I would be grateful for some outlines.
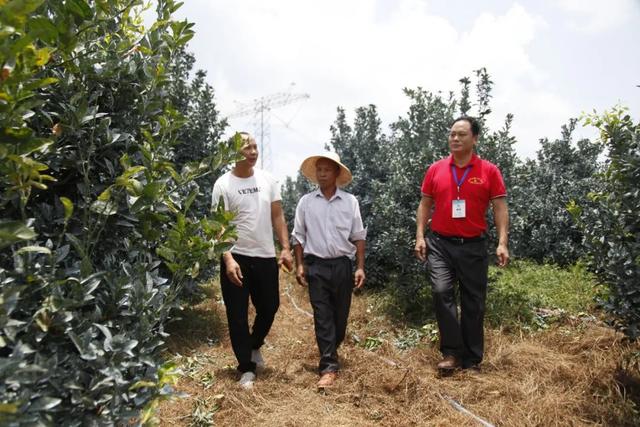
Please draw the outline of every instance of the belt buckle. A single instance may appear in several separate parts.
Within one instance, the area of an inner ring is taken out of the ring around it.
[[[464,237],[454,237],[455,241],[459,244],[461,245],[465,243],[465,241]]]

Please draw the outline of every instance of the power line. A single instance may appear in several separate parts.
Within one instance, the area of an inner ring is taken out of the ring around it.
[[[296,94],[289,92],[280,92],[258,98],[248,103],[240,103],[240,107],[235,111],[229,114],[227,118],[246,116],[253,116],[254,124],[257,129],[256,134],[260,147],[260,162],[261,168],[264,168],[264,161],[270,159],[270,148],[269,144],[270,132],[270,113],[272,109],[281,107],[310,98],[310,94],[302,93]],[[292,82],[291,87],[295,86]]]

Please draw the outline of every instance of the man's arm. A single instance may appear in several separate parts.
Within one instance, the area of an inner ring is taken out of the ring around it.
[[[292,241],[296,265],[296,280],[299,285],[303,286],[307,286],[305,274],[305,268],[303,259],[304,253],[304,247],[306,243],[305,207],[304,206],[305,197],[302,197],[297,204],[294,221],[294,226],[292,232]]]
[[[223,253],[222,257],[227,277],[234,285],[241,287],[243,286],[242,280],[243,278],[242,272],[240,267],[233,257],[232,253],[230,250]],[[211,208],[212,213],[219,207],[220,202],[222,202],[224,209],[228,210],[229,205],[226,199],[224,190],[220,180],[216,180],[212,193]]]
[[[291,272],[293,266],[293,262],[291,254],[286,223],[284,217],[281,200],[271,202],[271,215],[272,225],[275,231],[278,240],[281,244],[282,248],[278,264],[283,265],[288,272]]]
[[[353,242],[356,247],[356,269],[354,277],[354,284],[356,289],[360,288],[365,284],[366,277],[364,269],[365,263],[365,247],[366,245],[365,240],[360,240]]]
[[[492,205],[495,223],[498,236],[498,245],[496,250],[496,254],[498,258],[498,265],[502,267],[506,265],[509,261],[508,240],[509,217],[507,203],[505,197],[501,197],[492,200]]]
[[[308,285],[306,281],[304,269],[303,252],[303,248],[301,244],[294,244],[293,248],[294,248],[295,259],[296,265],[296,281],[302,286],[306,286]]]
[[[423,195],[417,210],[416,217],[416,233],[415,256],[421,261],[426,261],[426,258],[428,249],[426,241],[424,237],[426,226],[430,218],[433,204],[433,200],[431,197]]]
[[[233,284],[237,286],[242,287],[243,285],[242,281],[243,277],[240,266],[235,260],[232,255],[231,251],[227,251],[223,253],[223,261],[225,265],[226,273],[227,277]]]

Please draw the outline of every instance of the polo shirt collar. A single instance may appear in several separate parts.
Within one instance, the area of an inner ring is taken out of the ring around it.
[[[473,151],[472,156],[469,162],[465,167],[468,166],[472,166],[476,164],[479,160],[480,159],[478,155],[474,152]],[[450,165],[454,165],[454,158],[452,154],[449,157],[449,163]]]

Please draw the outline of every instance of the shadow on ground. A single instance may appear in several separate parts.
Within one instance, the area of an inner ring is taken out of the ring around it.
[[[219,342],[226,333],[226,320],[222,318],[224,311],[224,307],[215,297],[212,289],[206,288],[207,298],[201,303],[197,305],[184,307],[182,311],[177,314],[167,327],[167,332],[171,335],[167,340],[168,349],[170,353],[185,353],[198,348],[204,343],[211,345]]]

